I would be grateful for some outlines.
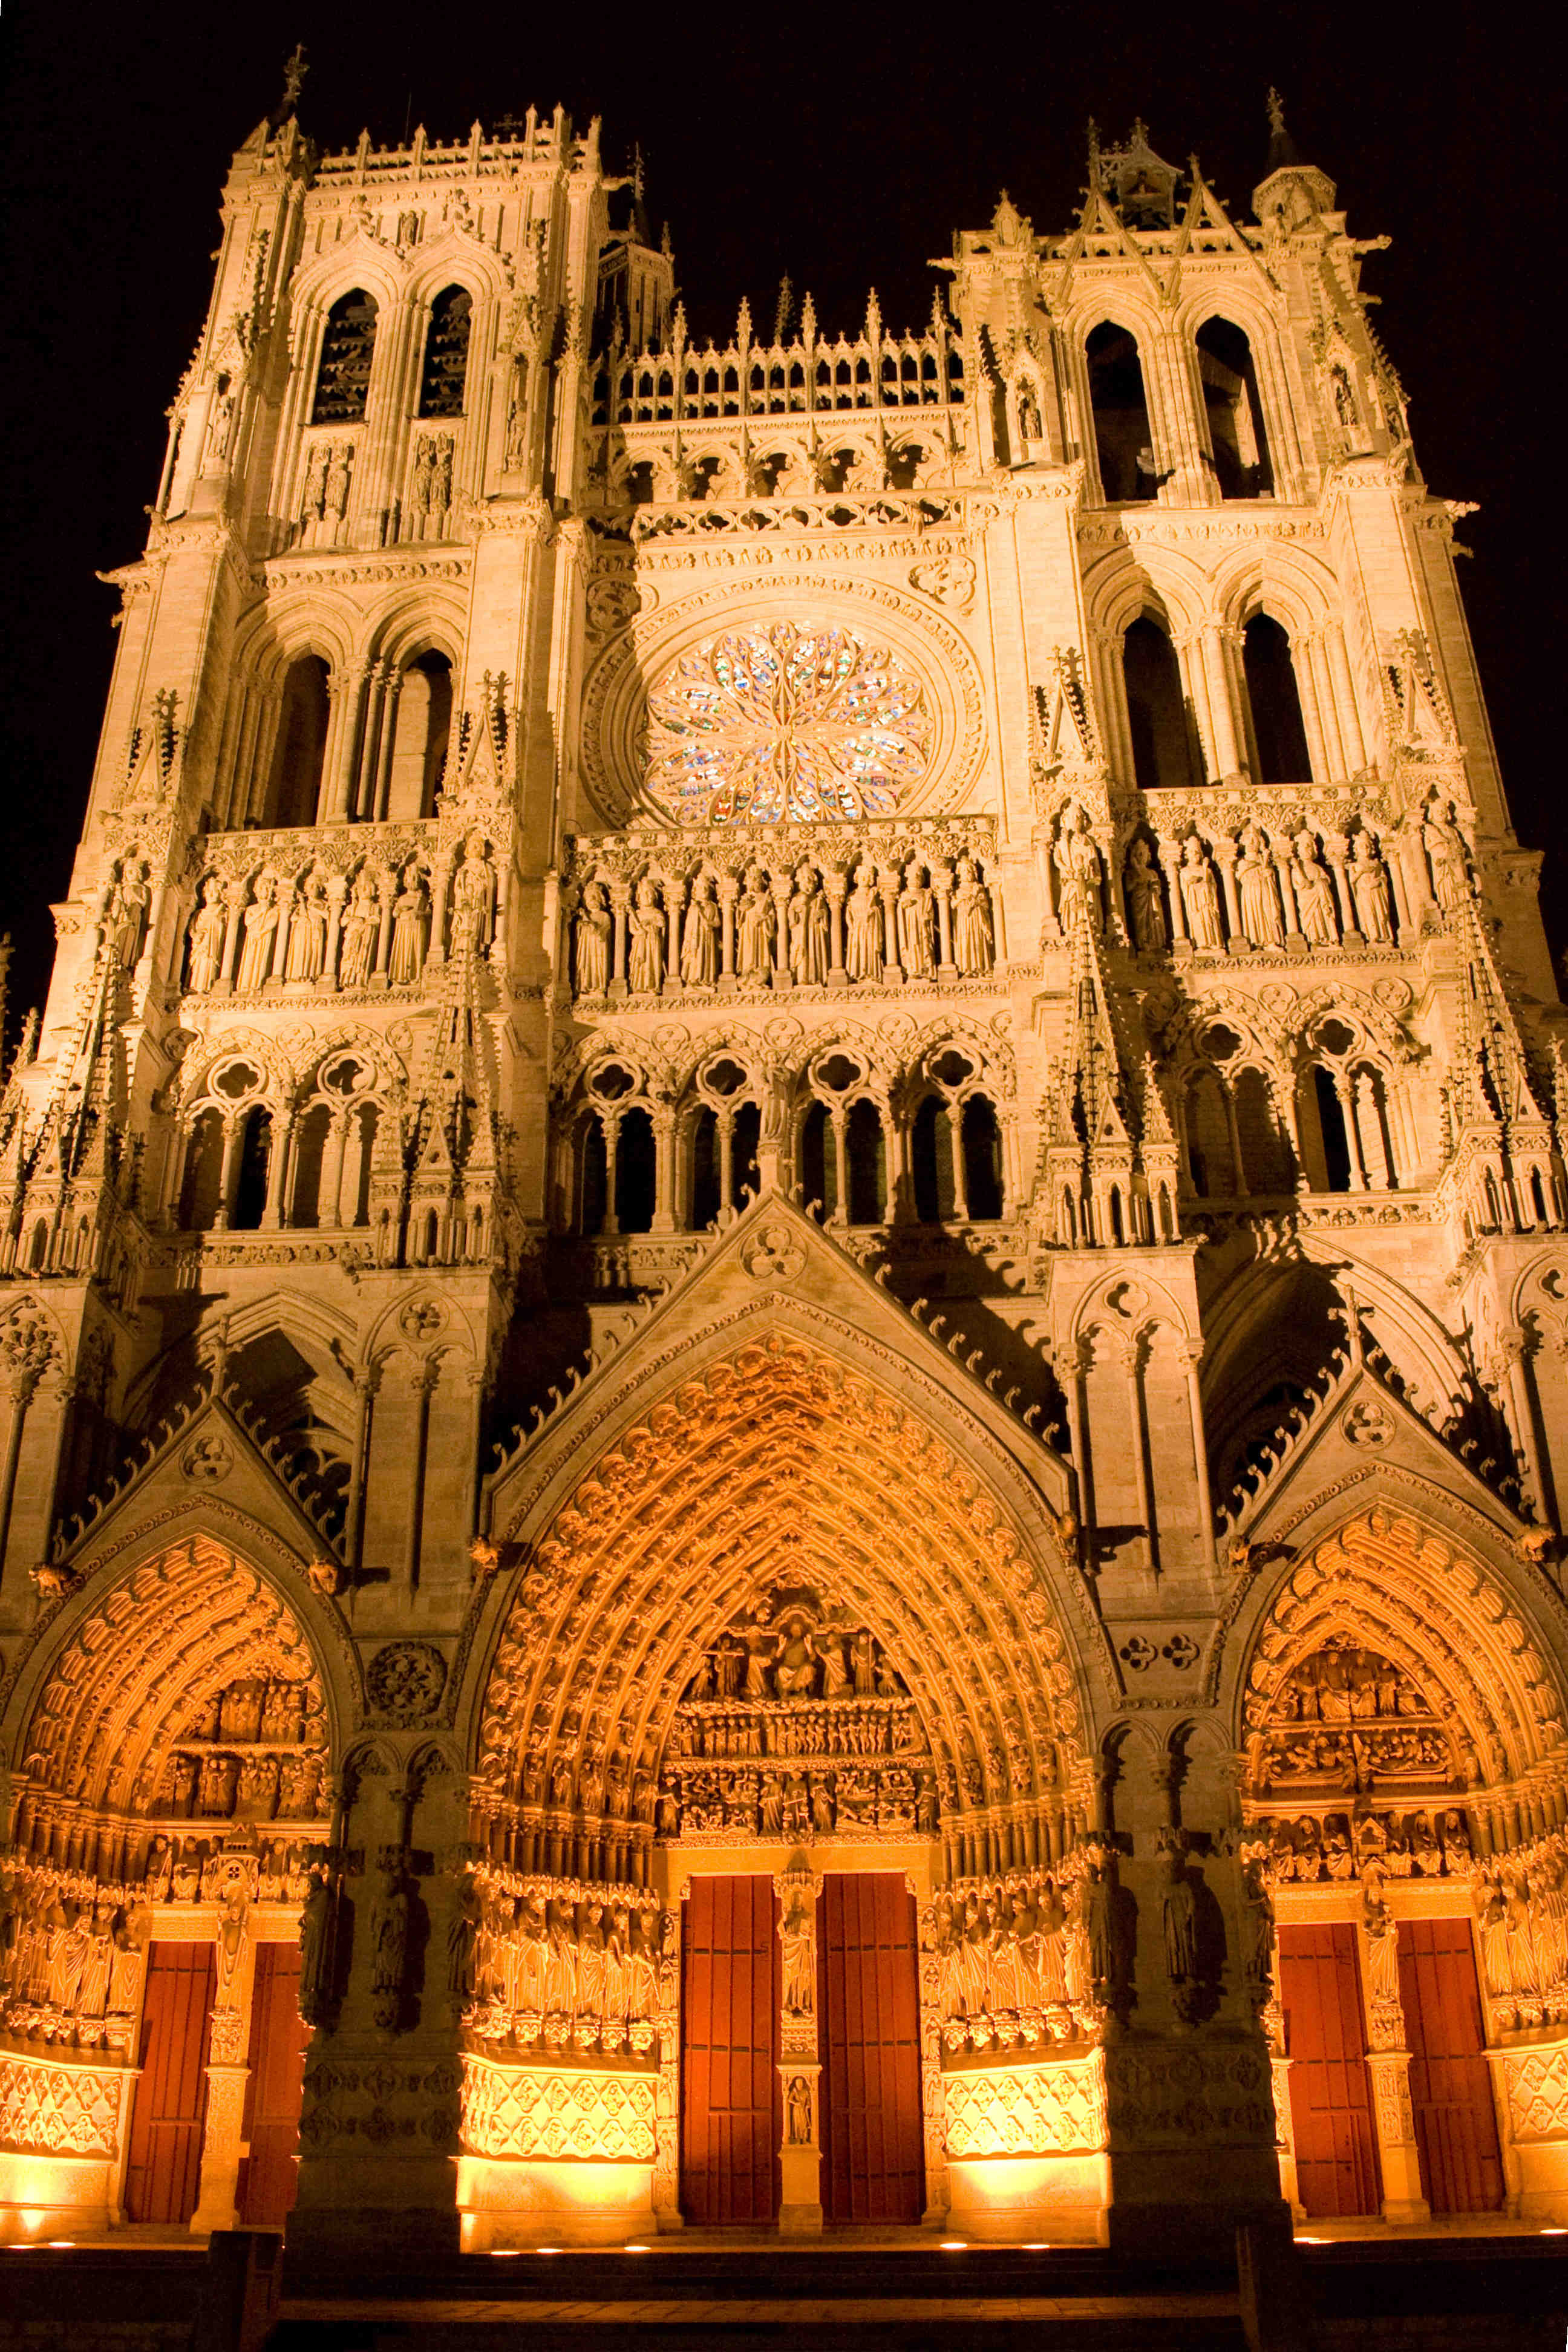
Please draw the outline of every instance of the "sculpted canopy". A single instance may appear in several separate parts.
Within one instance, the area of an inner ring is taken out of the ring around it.
[[[730,632],[679,660],[649,696],[647,788],[678,822],[711,824],[840,821],[890,814],[926,774],[932,736],[919,679],[897,656],[837,625],[808,629],[781,621],[769,626]]]

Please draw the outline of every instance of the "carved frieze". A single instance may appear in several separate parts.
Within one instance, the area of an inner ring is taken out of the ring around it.
[[[652,2077],[568,2068],[508,2067],[468,2054],[463,2061],[462,2144],[466,2151],[485,2157],[517,2159],[587,2159],[651,2163],[656,2156],[656,2087]]]

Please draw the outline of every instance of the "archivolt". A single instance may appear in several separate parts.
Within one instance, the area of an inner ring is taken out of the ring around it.
[[[146,1813],[159,1788],[170,1749],[206,1702],[237,1680],[260,1675],[308,1685],[306,1723],[321,1723],[326,1713],[322,1681],[301,1628],[281,1598],[262,1577],[210,1538],[197,1536],[144,1564],[110,1591],[71,1636],[35,1706],[23,1746],[24,1768],[34,1792],[58,1792],[83,1807],[132,1816]]]
[[[749,1601],[773,1586],[806,1585],[863,1615],[908,1683],[940,1763],[947,1809],[1039,1830],[1037,1805],[1058,1806],[1079,1759],[1074,1681],[1045,1590],[1003,1511],[931,1426],[890,1394],[799,1340],[776,1334],[719,1362],[662,1400],[589,1473],[541,1542],[500,1637],[482,1709],[477,1774],[492,1811],[511,1811],[527,1780],[562,1794],[568,1771],[578,1804],[578,1766],[613,1758],[644,1777],[657,1770],[671,1713],[704,1645]]]
[[[1244,1736],[1249,1739],[1261,1730],[1274,1693],[1303,1659],[1336,1636],[1383,1654],[1413,1675],[1447,1722],[1461,1753],[1470,1750],[1480,1786],[1495,1788],[1526,1779],[1560,1785],[1566,1760],[1563,1694],[1508,1594],[1475,1559],[1413,1518],[1374,1507],[1329,1538],[1296,1570],[1277,1597],[1257,1637],[1242,1704]]]

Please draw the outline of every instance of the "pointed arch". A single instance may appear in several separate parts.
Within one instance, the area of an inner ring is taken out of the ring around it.
[[[269,1578],[211,1534],[198,1533],[142,1561],[78,1614],[42,1670],[16,1748],[25,1779],[16,1842],[65,1862],[124,1877],[137,1825],[173,1817],[305,1822],[321,1818],[337,1715],[321,1654],[296,1609]]]
[[[1453,1767],[1432,1802],[1470,1804],[1481,1815],[1488,1844],[1507,1844],[1563,1822],[1568,1773],[1568,1710],[1561,1675],[1508,1585],[1476,1552],[1408,1510],[1374,1503],[1321,1538],[1308,1554],[1287,1567],[1252,1634],[1237,1692],[1238,1744],[1245,1748],[1255,1802],[1263,1769],[1263,1742],[1281,1714],[1280,1696],[1308,1662],[1337,1646],[1386,1660],[1422,1698]]]
[[[805,1587],[853,1610],[875,1634],[914,1698],[942,1780],[944,1834],[984,1858],[1034,1860],[1069,1832],[1080,1759],[1079,1697],[1056,1612],[1015,1518],[919,1410],[807,1339],[777,1328],[684,1375],[602,1454],[529,1545],[526,1574],[506,1610],[483,1687],[476,1742],[480,1802],[503,1849],[551,1791],[553,1811],[574,1805],[574,1832],[590,1842],[613,1832],[584,1813],[579,1768],[591,1759],[616,1760],[642,1789],[645,1824],[671,1717],[701,1651],[769,1587]],[[520,1516],[506,1529],[515,1541],[526,1532]]]

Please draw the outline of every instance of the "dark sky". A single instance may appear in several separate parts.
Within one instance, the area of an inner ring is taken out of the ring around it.
[[[0,229],[10,322],[4,443],[8,532],[7,807],[0,918],[17,941],[10,1028],[42,986],[85,797],[111,656],[114,596],[93,575],[138,553],[161,460],[167,408],[204,316],[226,160],[277,97],[281,59],[299,38],[310,57],[300,119],[320,145],[399,139],[411,122],[445,140],[529,105],[602,117],[611,163],[642,144],[653,215],[670,220],[681,288],[695,332],[727,328],[743,291],[766,329],[783,273],[815,294],[825,328],[858,325],[872,282],[890,325],[923,323],[953,226],[987,221],[1002,184],[1042,230],[1067,226],[1083,187],[1085,118],[1117,141],[1141,111],[1157,149],[1177,163],[1194,149],[1225,201],[1245,212],[1267,148],[1263,91],[1279,82],[1300,151],[1335,176],[1355,235],[1391,234],[1394,248],[1367,265],[1382,334],[1410,391],[1416,447],[1434,489],[1481,503],[1461,531],[1476,558],[1460,572],[1518,826],[1549,858],[1549,921],[1557,945],[1568,936],[1568,866],[1560,856],[1559,785],[1543,739],[1565,667],[1556,511],[1567,469],[1549,352],[1558,305],[1562,130],[1558,80],[1500,9],[1432,12],[1425,31],[1396,9],[1271,6],[1199,11],[1041,6],[1011,17],[999,8],[580,9],[273,5],[85,8],[53,0],[9,0],[0,27],[6,202]]]

